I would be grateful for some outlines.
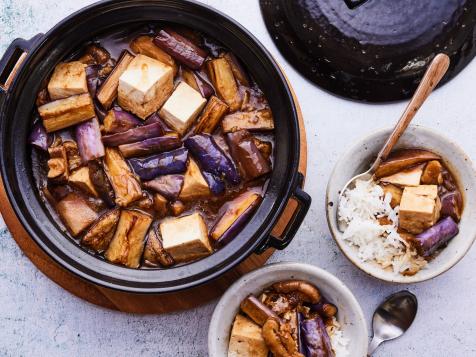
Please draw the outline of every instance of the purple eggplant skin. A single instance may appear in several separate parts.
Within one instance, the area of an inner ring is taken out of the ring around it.
[[[149,125],[136,127],[123,132],[110,135],[103,136],[102,140],[104,145],[112,147],[127,144],[133,143],[155,137],[162,136],[164,133],[160,124],[159,123],[155,123]]]
[[[101,198],[109,208],[115,207],[115,194],[110,182],[109,181],[101,163],[97,160],[93,160],[88,163],[90,178],[96,190]]]
[[[87,83],[88,88],[89,92],[93,98],[96,96],[97,89],[99,86],[100,79],[99,78],[99,71],[103,68],[99,65],[90,65],[85,68]]]
[[[241,179],[236,167],[229,157],[225,155],[212,136],[208,134],[199,134],[190,137],[184,141],[185,147],[189,149],[193,156],[196,158],[200,165],[202,170],[213,174],[219,177],[224,177],[229,182],[234,185],[240,184]]]
[[[440,210],[441,217],[445,217],[449,216],[452,217],[455,222],[459,222],[461,217],[462,203],[462,197],[460,192],[457,189],[456,191],[446,192],[441,198],[441,212]]]
[[[101,134],[98,120],[97,117],[76,126],[75,134],[79,152],[83,162],[84,163],[103,157],[105,155],[105,151],[103,143],[101,140]]]
[[[203,66],[208,53],[186,38],[171,30],[167,29],[168,30],[160,30],[154,40],[154,44],[156,45],[167,53],[180,63],[192,69],[196,70]]]
[[[208,98],[215,94],[215,90],[211,84],[204,79],[202,77],[199,73],[200,72],[194,72],[195,80],[201,94],[204,98]]]
[[[161,125],[162,129],[165,134],[167,133],[174,132],[171,128],[167,126],[167,125],[159,115],[156,111],[155,113],[151,115],[145,120],[144,125],[148,125],[156,123],[158,123]]]
[[[32,130],[28,138],[28,143],[44,151],[48,151],[48,147],[53,143],[54,138],[54,134],[47,133],[40,119],[33,126]]]
[[[115,134],[122,133],[126,131],[142,125],[141,121],[133,115],[125,111],[114,109],[108,112],[108,113],[104,119],[104,129],[107,134]]]
[[[297,336],[298,352],[305,356],[305,350],[304,345],[305,347],[304,341],[303,334],[301,330],[301,326],[305,319],[303,314],[304,313],[296,311],[297,316],[297,320],[296,318],[297,324]]]
[[[414,242],[418,251],[422,256],[427,257],[434,253],[436,250],[454,237],[459,233],[459,229],[457,223],[450,217],[446,217],[441,220],[436,224],[420,234],[415,237]]]
[[[183,185],[184,179],[184,175],[173,174],[175,175],[166,175],[157,177],[150,181],[144,182],[143,185],[145,188],[161,194],[163,196],[167,198],[168,200],[175,201],[179,195]]]
[[[301,321],[300,328],[301,338],[305,357],[333,357],[335,356],[333,351],[331,341],[326,329],[325,323],[320,317],[316,316],[315,318]]]
[[[181,174],[186,171],[188,158],[188,150],[184,148],[180,148],[172,151],[159,154],[144,158],[137,158],[129,159],[129,163],[136,174],[143,180],[151,180],[160,175]]]
[[[177,133],[172,133],[166,135],[148,139],[139,142],[128,144],[121,145],[118,147],[121,152],[125,158],[135,157],[148,155],[161,152],[169,151],[178,148],[182,146],[182,141]]]
[[[260,205],[262,198],[258,199],[245,210],[233,223],[223,234],[216,242],[217,246],[223,246],[227,244],[236,236],[241,232],[246,225],[258,206]],[[213,232],[213,229],[210,231]]]
[[[225,184],[223,180],[210,173],[203,171],[202,174],[207,182],[208,185],[213,195],[217,196],[222,195],[225,191]]]

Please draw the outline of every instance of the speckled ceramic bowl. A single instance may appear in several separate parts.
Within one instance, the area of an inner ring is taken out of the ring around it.
[[[405,276],[384,270],[375,263],[361,261],[357,255],[357,249],[346,243],[342,238],[342,233],[338,230],[336,218],[339,192],[348,180],[357,174],[366,171],[391,132],[391,128],[378,131],[366,137],[355,144],[346,152],[337,164],[330,177],[327,189],[326,206],[328,225],[333,236],[344,255],[355,265],[369,275],[385,281],[397,283],[414,283],[424,281],[437,276],[447,271],[463,258],[470,248],[476,238],[476,171],[470,159],[456,143],[431,130],[418,126],[410,126],[397,144],[396,148],[418,148],[430,150],[442,156],[446,164],[457,179],[464,198],[464,210],[459,226],[460,231],[440,253],[423,269],[414,276]]]
[[[244,276],[233,284],[221,298],[214,311],[209,328],[208,341],[209,357],[222,357],[227,355],[230,334],[234,319],[239,310],[240,302],[250,294],[258,294],[271,285],[276,282],[288,279],[300,279],[308,281],[318,287],[322,294],[338,307],[338,320],[342,326],[344,336],[350,340],[348,348],[352,356],[358,357],[367,356],[368,338],[367,325],[361,307],[352,293],[340,280],[331,274],[317,267],[311,265],[298,263],[277,263],[262,267]]]

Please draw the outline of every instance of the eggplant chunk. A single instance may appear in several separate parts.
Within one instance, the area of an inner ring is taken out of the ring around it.
[[[261,196],[255,193],[245,192],[234,200],[226,203],[224,207],[225,209],[223,213],[211,231],[210,235],[212,239],[220,244],[226,244],[238,234],[243,228],[262,200]]]
[[[303,280],[284,280],[286,281],[281,281],[272,285],[272,289],[279,293],[290,293],[294,292],[299,293],[302,301],[313,304],[317,304],[321,299],[321,295],[318,289],[313,285]]]
[[[80,156],[78,146],[76,142],[69,140],[65,141],[64,141],[63,145],[65,148],[67,156],[68,166],[69,171],[71,172],[77,169],[82,166],[82,160]]]
[[[451,191],[453,192],[448,192],[444,194],[441,198],[441,217],[445,217],[449,216],[453,218],[458,223],[461,217],[462,209],[463,202],[461,194],[459,191]]]
[[[241,65],[239,61],[233,53],[229,52],[228,52],[224,54],[223,53],[223,58],[225,58],[228,62],[235,78],[240,84],[246,87],[250,87],[250,82],[251,82],[248,75],[244,69]]]
[[[421,183],[424,184],[430,184],[441,185],[443,182],[443,178],[442,174],[443,168],[440,162],[436,160],[431,160],[433,161],[428,162],[425,168],[421,177]]]
[[[198,122],[194,130],[194,134],[206,133],[211,134],[216,128],[225,115],[228,113],[229,109],[228,105],[215,96],[212,96],[209,100],[198,120]]]
[[[242,98],[231,67],[227,60],[224,58],[218,58],[207,62],[207,68],[209,76],[216,90],[217,94],[229,107],[231,112],[234,112],[240,109],[242,104]]]
[[[256,323],[260,326],[263,326],[266,321],[270,318],[275,318],[279,320],[278,316],[258,299],[254,295],[250,295],[240,303],[240,309]]]
[[[79,195],[73,192],[68,194],[60,201],[56,205],[56,209],[61,219],[72,235],[76,237],[85,230],[98,218],[98,214],[90,207],[85,199]]]
[[[416,236],[414,242],[418,251],[422,256],[427,257],[434,253],[437,249],[446,243],[458,234],[459,230],[458,226],[455,222],[451,217],[446,217],[441,220],[436,224],[425,231]]]
[[[219,147],[212,136],[208,134],[198,134],[200,135],[195,135],[185,140],[184,144],[191,152],[200,165],[203,170],[218,176],[223,177],[230,183],[235,185],[240,183],[240,177],[238,171],[233,163]]]
[[[301,338],[306,356],[311,356],[334,357],[334,353],[332,349],[332,344],[329,335],[328,335],[324,321],[317,315],[315,318],[302,321],[300,325]]]
[[[74,171],[69,176],[68,182],[73,186],[84,192],[88,195],[95,197],[99,197],[99,195],[95,188],[93,182],[91,181],[89,169],[88,167],[82,167]]]
[[[130,129],[126,131],[104,136],[102,138],[103,143],[107,146],[117,146],[125,144],[133,143],[151,138],[160,136],[164,134],[162,127],[160,123],[153,123],[153,124],[141,126]]]
[[[225,191],[225,184],[223,180],[212,174],[204,171],[202,173],[213,195],[217,196],[222,195]]]
[[[80,95],[72,96],[64,99],[60,99],[46,104],[38,108],[38,112],[43,120],[43,124],[47,132],[49,133],[75,125],[93,118],[96,114],[95,113],[93,101],[89,94],[82,94]]]
[[[129,204],[142,198],[142,190],[138,180],[131,171],[129,167],[118,150],[113,148],[106,148],[105,152],[104,165],[106,173],[107,174],[115,193],[115,201],[119,206],[124,207],[128,206]]]
[[[115,207],[115,196],[114,191],[101,163],[97,160],[93,160],[88,163],[90,178],[98,194],[108,207]]]
[[[175,216],[176,217],[181,215],[186,210],[186,206],[180,201],[175,201],[170,205],[173,216]]]
[[[99,253],[104,252],[108,248],[111,241],[113,237],[119,220],[120,214],[120,209],[114,209],[102,215],[89,229],[81,241],[82,245],[83,245]]]
[[[403,170],[407,169],[412,166],[434,160],[441,160],[441,157],[431,152],[426,150],[414,149],[405,149],[392,152],[389,156],[378,168],[375,173],[375,178],[380,178],[392,175]]]
[[[233,133],[228,133],[226,137],[230,150],[233,159],[240,171],[241,177],[242,177],[248,180],[252,180],[261,176],[268,174],[272,170],[268,160],[263,156],[255,144],[252,137],[249,132],[245,130],[241,130]]]
[[[104,119],[103,125],[104,127],[104,132],[107,134],[115,134],[125,132],[138,126],[142,125],[142,122],[133,115],[127,112],[121,110],[112,109],[108,113]]]
[[[158,219],[164,218],[167,216],[168,212],[168,201],[165,197],[160,194],[156,193],[153,198],[153,202],[155,211]]]
[[[168,175],[160,176],[150,181],[144,182],[143,186],[147,189],[151,190],[160,194],[167,199],[172,200],[176,200],[182,188],[184,181],[184,176],[175,174],[173,175]]]
[[[125,71],[134,58],[132,54],[126,50],[122,54],[117,64],[113,70],[104,82],[99,89],[97,93],[97,99],[105,109],[109,109],[116,98],[118,94],[119,79]]]
[[[147,56],[157,60],[173,68],[174,77],[178,71],[178,67],[174,59],[170,55],[154,44],[154,37],[150,36],[143,35],[138,37],[131,42],[130,46],[133,52]]]
[[[157,137],[151,138],[141,141],[133,143],[121,145],[118,147],[121,152],[125,158],[135,157],[148,155],[176,149],[182,146],[182,141],[177,133],[170,133],[165,135]]]
[[[214,88],[197,73],[186,68],[182,67],[181,72],[182,79],[189,85],[201,94],[203,98],[208,98],[215,94]]]
[[[101,140],[101,134],[97,118],[94,118],[86,122],[77,125],[75,130],[79,153],[82,159],[83,163],[103,157],[105,153],[103,142]]]
[[[181,148],[168,152],[159,154],[144,158],[138,158],[130,159],[129,161],[135,173],[143,180],[150,180],[160,175],[177,174],[183,174],[186,170],[188,158],[188,149]]]
[[[273,149],[272,143],[268,141],[261,140],[255,137],[253,137],[253,140],[256,146],[260,151],[263,156],[266,160],[269,160],[271,156]]]
[[[400,188],[394,185],[390,184],[385,184],[387,185],[380,184],[383,190],[385,195],[390,193],[391,197],[391,201],[390,204],[392,208],[394,208],[400,204],[403,192],[404,191]]]
[[[164,30],[160,30],[154,40],[154,44],[159,47],[175,59],[180,63],[192,69],[199,69],[203,64],[207,56],[207,53],[192,42],[179,34],[169,29]]]
[[[48,134],[41,121],[37,121],[34,125],[28,139],[29,144],[38,148],[44,151],[47,151],[49,146],[53,143],[53,134]]]
[[[143,256],[145,265],[156,267],[156,266],[169,267],[175,264],[175,262],[171,255],[163,248],[162,242],[157,233],[155,229],[151,229],[149,233],[144,252]]]
[[[271,110],[267,109],[263,109],[250,112],[239,112],[227,115],[222,121],[222,128],[225,133],[241,130],[260,131],[270,131],[274,129],[274,121],[273,116]]]
[[[56,182],[63,182],[68,180],[69,174],[67,155],[64,145],[52,147],[48,149],[50,157],[47,163],[49,170],[47,175],[48,179],[52,179]]]
[[[211,196],[211,192],[207,182],[195,161],[190,158],[187,170],[185,174],[184,179],[183,186],[179,196],[179,199],[183,201],[192,201],[197,200],[201,198],[205,198]]]
[[[152,217],[147,214],[134,210],[122,210],[117,228],[113,238],[109,246],[104,255],[107,260],[111,262],[121,264],[131,268],[139,268],[141,257],[144,249],[145,237],[152,222]]]

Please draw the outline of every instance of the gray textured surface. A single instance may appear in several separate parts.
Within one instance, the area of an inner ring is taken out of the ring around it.
[[[207,356],[206,341],[208,324],[215,302],[187,312],[158,316],[137,316],[108,311],[88,304],[68,294],[41,274],[21,252],[6,230],[1,228],[0,240],[0,356],[94,356],[98,355],[125,356],[136,354],[147,356]],[[363,105],[338,99],[312,86],[298,75],[282,58],[265,30],[256,0],[209,0],[205,2],[231,15],[254,33],[282,64],[295,88],[304,112],[309,144],[309,173],[306,188],[314,200],[311,210],[297,237],[285,252],[275,254],[271,261],[298,261],[318,265],[337,275],[354,291],[369,321],[373,310],[383,297],[403,287],[378,282],[355,269],[339,252],[328,231],[325,219],[324,202],[325,189],[330,170],[345,148],[352,142],[375,128],[391,125],[406,104],[378,105]],[[457,266],[443,276],[419,285],[406,286],[419,297],[420,309],[417,320],[406,336],[384,346],[378,351],[377,356],[476,356],[476,310],[473,305],[476,292],[476,249],[473,249]],[[476,62],[473,62],[461,75],[433,95],[417,117],[417,123],[434,127],[459,142],[472,158],[476,159],[474,81],[476,77]],[[15,37],[30,37],[39,32],[45,32],[65,16],[93,1],[86,0],[58,2],[53,0],[0,0],[0,54]]]

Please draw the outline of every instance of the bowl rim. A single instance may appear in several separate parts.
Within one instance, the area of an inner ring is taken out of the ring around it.
[[[419,283],[433,279],[443,274],[448,271],[464,258],[476,240],[476,226],[472,237],[464,247],[439,269],[432,271],[434,272],[421,278],[419,273],[412,276],[405,276],[401,274],[394,274],[391,278],[384,274],[374,274],[367,268],[365,263],[360,260],[356,255],[347,254],[346,249],[347,243],[337,236],[342,234],[338,231],[335,217],[334,216],[334,208],[338,203],[330,204],[330,200],[333,178],[338,174],[337,170],[343,161],[372,139],[388,133],[394,128],[386,126],[372,131],[347,148],[336,163],[329,178],[326,190],[325,203],[326,217],[329,230],[341,253],[356,267],[368,275],[381,281],[392,283],[402,284]],[[413,130],[417,132],[422,132],[429,136],[433,136],[437,140],[451,145],[458,154],[465,159],[468,171],[472,171],[473,182],[476,187],[476,167],[472,160],[456,142],[444,136],[434,129],[428,128],[419,124],[413,124],[406,130]],[[381,268],[379,271],[384,272]]]
[[[229,305],[228,300],[246,284],[253,284],[253,280],[264,275],[274,276],[274,273],[281,271],[287,271],[291,272],[296,271],[306,273],[326,282],[338,290],[340,294],[345,295],[346,299],[350,302],[349,307],[357,316],[356,320],[351,323],[363,331],[363,335],[367,337],[358,342],[358,343],[367,354],[368,348],[368,333],[367,322],[360,304],[357,299],[348,286],[333,274],[315,265],[305,263],[287,262],[278,262],[266,265],[250,272],[233,283],[222,296],[215,307],[210,322],[208,332],[208,352],[211,357],[217,356],[217,336],[223,331],[218,328],[222,313],[225,309],[234,308]],[[256,285],[256,289],[264,289],[271,283],[267,283],[262,285]]]

